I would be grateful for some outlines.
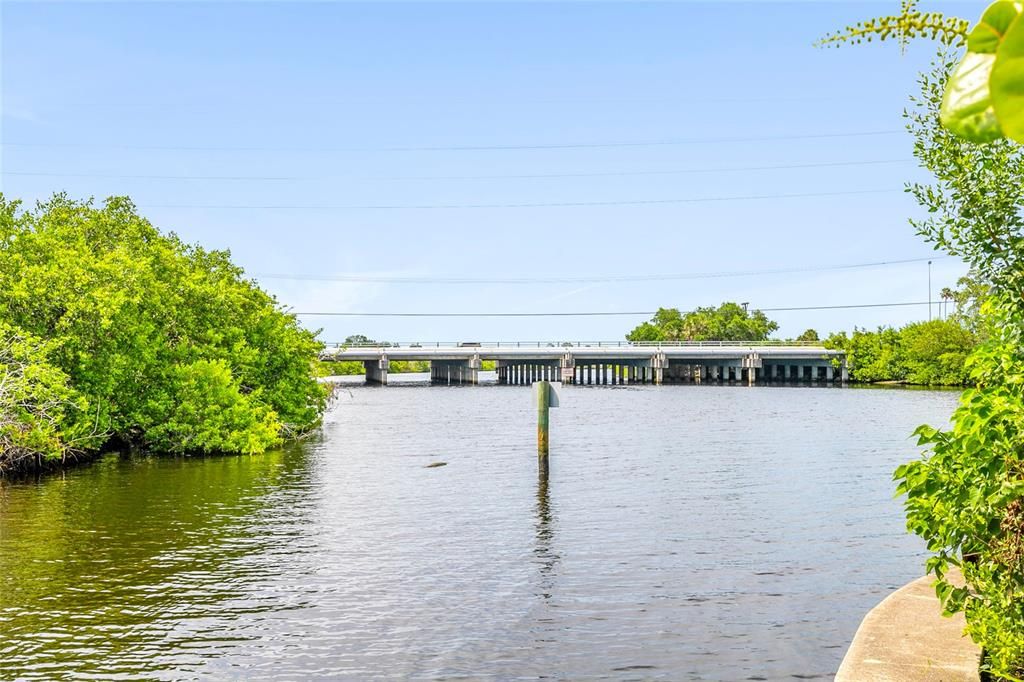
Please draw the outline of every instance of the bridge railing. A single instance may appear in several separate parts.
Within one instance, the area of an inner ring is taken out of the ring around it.
[[[714,341],[670,341],[648,342],[609,341],[429,341],[354,343],[335,342],[325,344],[328,349],[381,349],[394,348],[398,349],[421,348],[552,348],[563,347],[567,349],[581,347],[616,348],[657,347],[752,347],[773,346],[796,347],[821,347],[820,341],[801,341],[769,339],[761,341],[730,341],[726,340]]]

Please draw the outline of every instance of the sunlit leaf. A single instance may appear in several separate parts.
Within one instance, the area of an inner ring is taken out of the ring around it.
[[[1000,127],[1006,136],[1020,143],[1024,143],[1024,21],[1019,14],[1017,19],[1012,22],[999,45],[989,84],[991,92],[992,105]]]
[[[996,59],[996,55],[968,52],[950,77],[946,87],[940,111],[940,118],[943,126],[964,139],[981,143],[993,141],[1003,136],[993,105],[989,90],[989,77]]]
[[[968,51],[983,54],[994,54],[1008,29],[1022,11],[1022,3],[1006,0],[998,0],[987,8],[976,26],[972,29],[967,38]]]

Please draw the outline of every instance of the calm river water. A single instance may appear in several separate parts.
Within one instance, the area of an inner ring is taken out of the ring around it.
[[[93,465],[0,488],[0,678],[188,679],[570,679],[765,680],[831,678],[861,618],[885,593],[922,573],[923,543],[905,534],[900,503],[893,498],[892,469],[917,452],[909,434],[920,422],[945,423],[958,396],[949,392],[770,387],[566,387],[551,417],[552,465],[548,484],[537,481],[534,416],[529,389],[517,387],[432,387],[416,385],[345,388],[317,440],[258,457],[105,459]]]

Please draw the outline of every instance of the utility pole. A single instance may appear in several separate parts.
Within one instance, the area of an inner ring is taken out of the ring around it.
[[[742,302],[741,304],[743,308],[745,315],[746,313],[747,315],[749,302]]]
[[[932,262],[930,259],[928,262],[928,320],[931,321],[932,319],[932,298],[931,275],[931,270]]]

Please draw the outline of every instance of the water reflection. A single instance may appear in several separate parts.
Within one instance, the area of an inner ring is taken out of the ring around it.
[[[539,594],[546,602],[551,599],[556,577],[556,568],[559,558],[553,547],[555,533],[550,506],[549,495],[549,472],[542,469],[538,474],[535,531],[536,542],[534,552],[540,572]]]

